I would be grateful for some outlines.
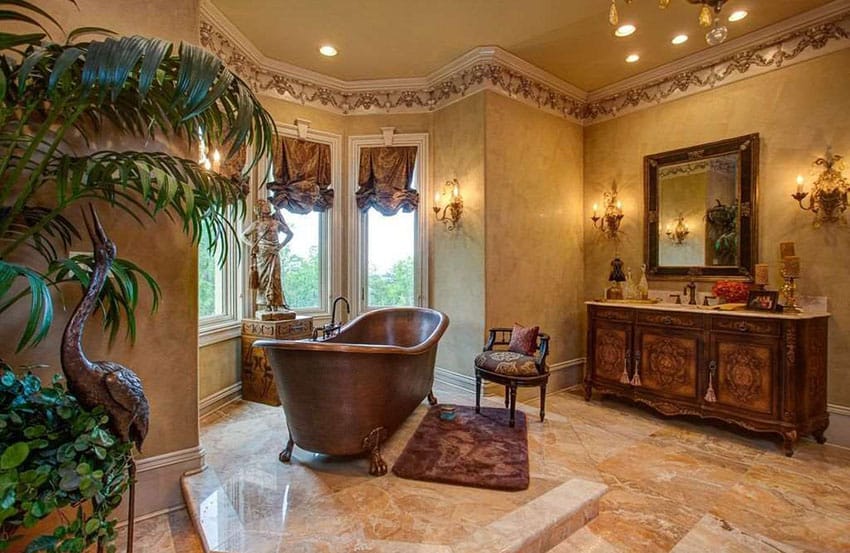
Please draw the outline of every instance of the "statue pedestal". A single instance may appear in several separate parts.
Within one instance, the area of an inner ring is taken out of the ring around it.
[[[272,370],[262,349],[252,347],[253,341],[261,339],[301,339],[311,337],[313,329],[313,318],[305,316],[295,317],[292,311],[293,317],[277,320],[243,319],[242,324],[242,395],[244,400],[253,401],[275,406],[280,405]],[[285,314],[288,312],[272,312],[272,314]]]
[[[270,321],[276,321],[291,320],[296,318],[296,312],[288,310],[284,310],[282,311],[257,311],[254,320],[265,322]]]

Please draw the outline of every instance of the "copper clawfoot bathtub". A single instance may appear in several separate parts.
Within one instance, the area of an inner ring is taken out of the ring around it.
[[[334,336],[322,341],[259,340],[253,346],[264,348],[272,369],[289,430],[289,441],[280,456],[281,461],[288,462],[294,445],[310,451],[332,455],[350,455],[371,452],[370,474],[385,475],[386,465],[380,456],[380,446],[427,396],[432,404],[437,403],[431,392],[438,342],[448,325],[448,316],[436,310],[410,307],[380,309],[363,314],[346,325]]]

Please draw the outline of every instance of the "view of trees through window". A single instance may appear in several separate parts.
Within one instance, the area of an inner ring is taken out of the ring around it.
[[[368,271],[367,275],[368,307],[395,306],[408,306],[415,305],[414,254],[414,240],[416,219],[414,213],[406,213],[400,212],[391,216],[385,216],[371,208],[367,213],[367,255]]]
[[[321,265],[322,252],[321,245],[321,235],[322,215],[317,212],[298,214],[283,210],[282,214],[294,237],[281,252],[281,271],[286,302],[291,309],[319,309],[321,305],[322,276]]]
[[[221,314],[223,309],[222,302],[222,272],[216,261],[215,255],[209,252],[209,238],[204,234],[201,238],[198,248],[199,266],[199,318],[207,317]]]

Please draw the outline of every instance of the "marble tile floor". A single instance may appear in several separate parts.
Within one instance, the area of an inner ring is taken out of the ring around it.
[[[616,400],[586,402],[576,393],[562,392],[547,396],[547,421],[541,425],[536,418],[538,399],[529,399],[518,406],[529,415],[529,442],[533,488],[539,490],[574,477],[606,484],[609,491],[600,499],[598,516],[549,551],[555,553],[692,552],[798,551],[837,552],[850,550],[850,451],[803,440],[793,458],[786,458],[773,438],[744,433],[683,418],[666,418]],[[240,402],[202,420],[202,443],[208,451],[208,461],[224,480],[241,471],[251,470],[251,457],[239,453],[250,446],[249,430],[263,424],[275,424],[268,407]],[[188,525],[188,516],[183,511],[139,523],[136,552],[202,552],[201,542]],[[439,502],[439,492],[416,497],[412,506],[431,510],[431,522],[449,532],[453,526],[464,532],[482,522],[479,505],[471,504],[447,514],[428,502]],[[328,491],[345,494],[344,477],[352,466],[365,470],[365,462],[326,463],[308,470],[321,470],[323,484],[287,500],[321,502]],[[346,497],[347,505],[379,510],[386,515],[374,520],[373,533],[389,532],[405,524],[404,513],[382,506],[381,479],[374,479],[373,492]],[[442,403],[473,403],[470,394],[451,388],[438,390]],[[317,517],[312,527],[346,531],[344,517]],[[249,522],[259,535],[270,521],[261,518]],[[243,551],[263,551],[264,543],[242,543]],[[310,456],[296,449],[296,463],[312,463]],[[286,551],[323,551],[318,547],[304,546]],[[391,464],[398,452],[389,450],[385,456]],[[254,493],[249,488],[232,493]],[[252,485],[268,485],[260,479]]]

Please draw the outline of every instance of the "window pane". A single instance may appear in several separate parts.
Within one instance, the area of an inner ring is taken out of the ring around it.
[[[367,262],[368,272],[367,279],[368,305],[373,307],[388,306],[414,306],[414,264],[415,228],[416,222],[415,213],[400,213],[387,217],[372,209],[367,212],[368,226]]]
[[[284,292],[287,305],[292,309],[317,309],[321,307],[321,285],[322,281],[321,262],[323,255],[320,232],[322,216],[319,212],[312,212],[304,215],[282,211],[285,220],[293,234],[293,238],[282,251],[281,257]]]
[[[218,265],[215,255],[209,251],[209,238],[203,233],[198,247],[199,271],[199,318],[223,314],[223,300],[222,271]]]

